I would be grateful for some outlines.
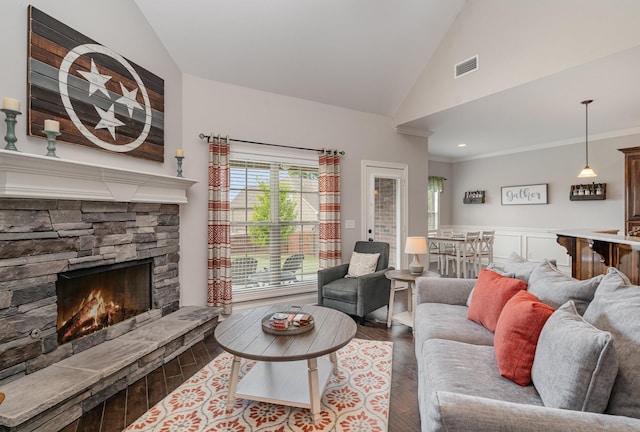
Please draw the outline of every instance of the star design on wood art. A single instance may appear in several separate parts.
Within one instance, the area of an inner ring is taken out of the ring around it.
[[[89,83],[89,95],[92,96],[96,91],[100,91],[108,98],[110,98],[108,91],[105,86],[105,85],[112,77],[108,75],[104,75],[100,74],[95,63],[93,59],[91,59],[91,71],[78,71]]]
[[[142,109],[141,104],[136,101],[137,91],[138,93],[138,88],[128,91],[126,87],[120,82],[120,85],[122,93],[122,97],[116,100],[116,103],[119,103],[127,107],[128,112],[130,118],[132,118],[134,109]]]
[[[114,140],[116,139],[115,134],[115,127],[124,125],[124,123],[118,120],[115,116],[114,108],[114,104],[112,104],[109,109],[110,110],[105,111],[95,105],[94,106],[101,118],[100,122],[95,126],[95,129],[108,129],[111,135]]]
[[[95,92],[100,91],[111,100],[108,90],[105,85],[112,77],[108,75],[101,74],[98,70],[98,68],[93,59],[91,59],[91,71],[78,71],[89,83],[89,96],[93,96]],[[106,112],[97,105],[93,104],[94,107],[100,116],[100,120],[94,129],[107,129],[115,141],[115,128],[125,124],[115,117],[114,103],[110,107]],[[130,118],[132,118],[134,109],[143,109],[142,105],[136,101],[138,87],[130,91],[120,81],[122,96],[114,102],[124,105],[127,109]]]
[[[150,99],[144,82],[136,70],[125,58],[108,48],[98,44],[82,44],[75,47],[66,54],[60,65],[58,73],[58,89],[64,107],[70,119],[81,134],[94,144],[104,149],[116,152],[128,152],[137,148],[145,142],[150,133],[153,116]],[[114,143],[104,136],[96,136],[94,130],[84,124],[87,120],[81,119],[75,110],[69,90],[70,85],[69,78],[72,74],[72,67],[81,57],[94,54],[103,55],[109,57],[119,64],[101,65],[99,59],[90,58],[91,64],[90,71],[77,71],[78,76],[88,80],[88,97],[76,97],[76,99],[91,104],[99,115],[99,119],[93,129],[107,129],[115,142],[117,127],[123,126],[127,124],[115,116],[127,116],[133,120],[132,124],[142,123],[142,129],[137,137],[128,137],[126,133],[122,136],[121,142]],[[104,74],[99,71],[115,70],[112,75],[117,75],[115,82],[110,82],[114,76]],[[134,114],[138,115],[135,110],[143,111],[138,118],[134,120]],[[120,85],[120,90],[114,87],[116,82]],[[122,76],[124,81],[118,81],[117,76]],[[126,142],[128,138],[135,138],[130,142]],[[130,91],[127,86],[134,87]],[[96,95],[97,91],[103,94]]]

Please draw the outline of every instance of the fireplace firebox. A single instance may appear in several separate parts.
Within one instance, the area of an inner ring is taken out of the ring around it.
[[[151,287],[153,259],[147,259],[66,272],[58,274],[56,285],[57,305],[57,326],[58,344],[63,344],[98,331],[150,310],[151,304]]]

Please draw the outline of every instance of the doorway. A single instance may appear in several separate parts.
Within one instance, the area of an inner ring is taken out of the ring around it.
[[[382,241],[390,244],[390,256],[389,265],[398,269],[406,267],[403,256],[402,244],[407,232],[407,176],[408,166],[404,164],[399,164],[371,161],[362,161],[363,189],[362,194],[363,200],[362,207],[364,224],[361,238],[372,241]]]

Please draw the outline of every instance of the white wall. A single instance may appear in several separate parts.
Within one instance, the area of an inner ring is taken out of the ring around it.
[[[624,155],[616,149],[637,146],[640,136],[633,135],[589,142],[589,163],[599,176],[594,179],[578,179],[577,175],[585,163],[584,144],[569,145],[496,157],[456,163],[452,166],[453,174],[452,225],[486,225],[500,227],[519,227],[553,229],[582,228],[615,228],[624,232]],[[535,184],[548,183],[548,205],[527,205],[501,206],[501,186]],[[569,193],[571,184],[585,184],[593,181],[607,183],[606,201],[569,201]],[[486,190],[486,204],[462,204],[462,198],[466,190]]]
[[[207,199],[207,144],[198,138],[198,134],[213,132],[244,140],[314,148],[336,148],[346,151],[341,163],[342,219],[356,220],[356,229],[342,229],[342,249],[344,262],[349,258],[355,241],[360,239],[361,192],[360,175],[361,159],[409,164],[409,233],[425,233],[426,227],[427,139],[396,134],[389,118],[206,80],[185,74],[183,81],[184,99],[183,128],[183,144],[186,155],[184,166],[185,176],[199,180],[198,184],[189,190],[190,203],[182,211],[181,253],[182,304],[202,304],[206,301]]]
[[[182,124],[181,73],[132,0],[89,1],[81,0],[12,0],[0,2],[4,40],[0,73],[0,95],[20,99],[22,115],[18,116],[18,122],[16,126],[17,148],[23,152],[46,155],[46,138],[27,137],[27,76],[28,6],[31,5],[128,59],[164,79],[165,89],[165,160],[164,164],[76,145],[58,142],[56,154],[61,158],[162,174],[175,175],[175,149],[181,146]],[[5,135],[4,118],[2,114],[1,137]]]
[[[640,15],[640,3],[636,0],[469,0],[463,9],[396,114],[396,124],[401,124],[507,89],[640,45],[640,27],[637,20]],[[454,65],[477,54],[479,55],[478,71],[456,80],[452,78]]]

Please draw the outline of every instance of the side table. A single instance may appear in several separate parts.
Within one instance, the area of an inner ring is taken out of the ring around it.
[[[385,273],[386,277],[391,280],[391,286],[388,310],[387,327],[390,328],[393,320],[413,328],[414,326],[413,312],[415,301],[415,297],[414,293],[415,287],[415,280],[419,277],[440,277],[440,274],[436,272],[426,271],[420,274],[411,274],[409,270],[390,270]],[[407,289],[407,310],[396,314],[393,313],[394,301],[396,291],[401,291]],[[405,282],[407,286],[397,286],[397,282]]]

